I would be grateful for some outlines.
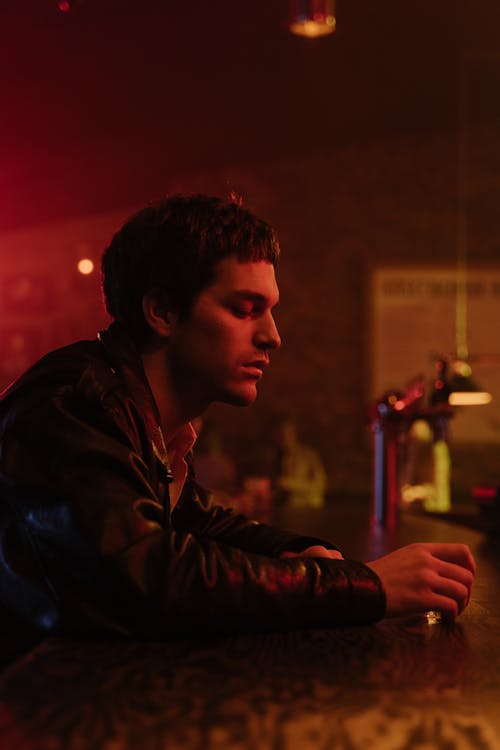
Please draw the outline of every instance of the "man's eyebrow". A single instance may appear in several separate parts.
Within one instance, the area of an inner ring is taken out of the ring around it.
[[[232,296],[243,299],[249,299],[253,301],[267,304],[270,298],[266,295],[250,290],[243,289],[241,290],[235,290],[232,294]],[[278,302],[274,303],[277,304]]]

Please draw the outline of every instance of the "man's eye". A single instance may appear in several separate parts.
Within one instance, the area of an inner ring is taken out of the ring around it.
[[[249,307],[244,307],[238,306],[233,308],[233,314],[240,318],[244,318],[252,315],[253,311],[253,308]]]

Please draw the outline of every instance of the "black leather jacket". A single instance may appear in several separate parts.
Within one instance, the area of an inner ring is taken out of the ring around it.
[[[48,354],[6,391],[0,404],[0,599],[8,610],[44,630],[77,634],[111,634],[138,637],[154,637],[368,623],[384,616],[385,598],[376,574],[359,562],[306,558],[278,558],[283,550],[299,551],[313,544],[333,545],[257,523],[214,504],[211,496],[198,486],[190,472],[179,501],[171,513],[169,502],[169,465],[158,423],[158,412],[136,351],[120,325],[114,324],[94,341],[83,341]]]

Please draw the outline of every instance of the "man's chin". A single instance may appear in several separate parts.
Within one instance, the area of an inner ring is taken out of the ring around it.
[[[232,390],[227,392],[218,400],[229,405],[245,407],[253,404],[257,396],[257,390],[255,385],[242,389]]]

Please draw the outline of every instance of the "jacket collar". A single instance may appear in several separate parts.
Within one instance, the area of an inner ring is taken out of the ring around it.
[[[165,467],[169,479],[173,478],[169,462],[163,434],[160,425],[160,415],[145,373],[140,355],[134,343],[128,333],[120,323],[113,322],[108,328],[98,333],[98,338],[105,350],[108,358],[114,371],[120,375],[133,399],[137,404],[143,420],[156,457]]]

